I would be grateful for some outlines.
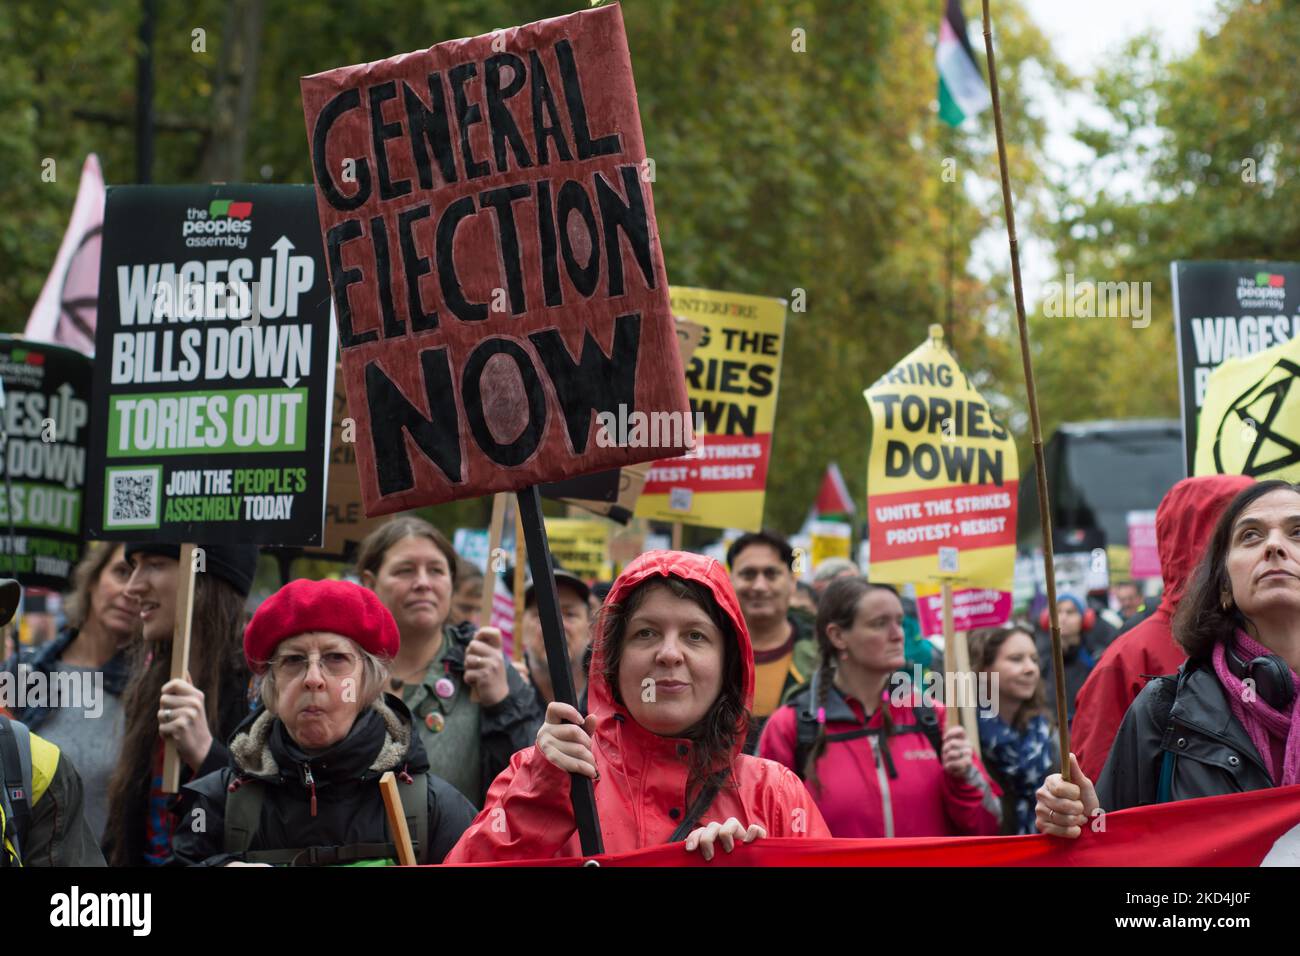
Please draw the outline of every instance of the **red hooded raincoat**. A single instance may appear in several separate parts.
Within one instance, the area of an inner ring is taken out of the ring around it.
[[[591,663],[588,696],[590,712],[595,715],[594,752],[599,776],[593,787],[606,853],[624,852],[667,842],[687,811],[688,759],[692,740],[657,736],[635,722],[604,681],[602,653],[598,643]],[[484,808],[443,862],[458,863],[537,859],[581,855],[570,800],[569,776],[549,762],[535,746],[519,751],[490,787]],[[721,790],[698,825],[735,817],[744,825],[760,823],[771,837],[831,837],[814,800],[794,772],[774,762],[741,754],[746,733],[738,727],[735,741],[733,773],[736,787]],[[748,708],[752,703],[754,684],[753,656],[748,632],[728,576],[717,560],[683,552],[653,551],[636,558],[616,581],[606,601],[621,602],[644,581],[670,575],[705,584],[732,625],[743,661],[743,696]]]
[[[1111,643],[1078,692],[1070,742],[1086,778],[1098,780],[1126,711],[1151,677],[1175,673],[1187,656],[1171,635],[1172,615],[1225,507],[1237,494],[1254,483],[1252,478],[1234,475],[1192,477],[1180,481],[1163,497],[1156,514],[1157,543],[1164,586],[1163,596],[1156,612]]]

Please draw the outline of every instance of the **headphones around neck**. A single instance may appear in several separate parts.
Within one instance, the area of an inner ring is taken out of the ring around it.
[[[1229,671],[1240,680],[1251,680],[1258,698],[1283,714],[1289,714],[1294,703],[1296,695],[1292,672],[1286,661],[1276,655],[1259,656],[1247,662],[1237,655],[1235,641],[1229,640],[1225,648],[1225,658]]]

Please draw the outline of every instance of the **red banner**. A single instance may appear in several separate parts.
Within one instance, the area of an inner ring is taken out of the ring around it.
[[[1300,866],[1300,785],[1241,794],[1184,801],[1101,814],[1077,841],[1044,836],[805,840],[788,838],[768,839],[737,847],[730,855],[719,849],[713,861],[706,863],[698,853],[686,853],[680,844],[663,845],[623,854],[595,857],[604,866],[882,867],[989,867],[996,866],[1111,867]],[[581,858],[539,861],[514,865],[571,866],[584,862]]]

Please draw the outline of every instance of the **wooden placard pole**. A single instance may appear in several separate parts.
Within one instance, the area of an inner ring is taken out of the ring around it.
[[[173,680],[187,678],[192,632],[193,605],[195,582],[195,544],[186,543],[181,546],[178,561],[176,612],[172,645],[170,676]],[[173,740],[169,739],[165,742],[162,792],[178,793],[180,785],[181,760]]]
[[[504,518],[507,499],[506,493],[498,493],[494,494],[491,519],[489,525],[489,545],[486,572],[484,576],[483,593],[481,599],[479,627],[489,626],[493,608],[496,581],[498,573],[494,566],[496,554],[499,549],[503,532]]]
[[[672,550],[677,551],[682,551],[683,535],[683,526],[681,522],[672,522],[671,529],[672,539]]]
[[[1060,756],[1063,780],[1070,782],[1070,750],[1063,657],[1056,596],[1051,516],[1043,444],[1025,308],[1003,126],[995,57],[992,38],[989,0],[982,0],[983,26],[1001,181],[1005,220],[1008,234],[1019,339],[1025,380],[1033,446],[1042,537],[1056,696]]]
[[[389,826],[397,852],[399,865],[404,866],[415,866],[417,863],[403,809],[396,779],[393,771],[387,771],[381,777],[379,783]]]
[[[945,653],[945,670],[949,676],[944,685],[953,689],[954,697],[961,700],[962,704],[958,707],[955,700],[946,701],[948,714],[956,714],[956,719],[965,730],[970,744],[976,756],[980,755],[979,737],[976,713],[970,702],[970,695],[978,684],[970,669],[969,650],[964,631],[959,639],[954,629],[953,590],[951,581],[945,579],[942,583],[942,610]]]
[[[569,666],[568,648],[562,623],[552,561],[541,511],[540,495],[535,485],[518,492],[519,515],[527,545],[527,555],[534,584],[537,607],[547,654],[549,671],[556,700],[577,707],[577,696]],[[571,773],[571,798],[583,855],[594,856],[604,852],[591,778]]]

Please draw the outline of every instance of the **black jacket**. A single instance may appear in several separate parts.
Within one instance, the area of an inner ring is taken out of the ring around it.
[[[264,711],[247,719],[229,744],[234,766],[203,777],[183,787],[180,804],[181,817],[173,841],[173,858],[179,864],[220,866],[240,857],[224,851],[224,812],[230,784],[237,778],[261,780],[266,786],[258,829],[249,850],[273,850],[388,842],[385,807],[377,781],[387,769],[413,775],[428,771],[428,761],[418,734],[413,733],[411,714],[398,698],[388,695],[358,716],[346,738],[325,752],[309,758],[293,741],[282,722]],[[454,787],[435,775],[428,774],[428,831],[432,850],[430,862],[440,862],[474,818],[476,810]],[[317,815],[311,815],[311,790],[305,780],[309,766],[317,798]]]
[[[1198,666],[1189,660],[1179,670],[1186,675],[1180,688],[1175,677],[1162,677],[1150,681],[1127,711],[1096,787],[1100,805],[1106,811],[1156,803],[1162,762],[1165,752],[1174,754],[1170,799],[1177,800],[1245,792],[1274,786],[1259,753],[1232,713],[1222,685],[1210,665]]]
[[[1067,720],[1072,721],[1078,694],[1091,671],[1095,666],[1101,652],[1093,647],[1087,634],[1079,644],[1063,651]],[[1040,632],[1036,638],[1047,709],[1053,713],[1056,709],[1055,680],[1050,632]]]
[[[30,815],[27,827],[19,836],[21,862],[24,867],[104,867],[105,859],[84,816],[84,788],[76,768],[57,746],[35,734],[26,737],[30,766]],[[12,812],[12,805],[4,793],[0,793],[0,806],[6,814]],[[7,848],[0,848],[0,868],[11,863]],[[27,786],[28,780],[13,780],[14,785]]]

